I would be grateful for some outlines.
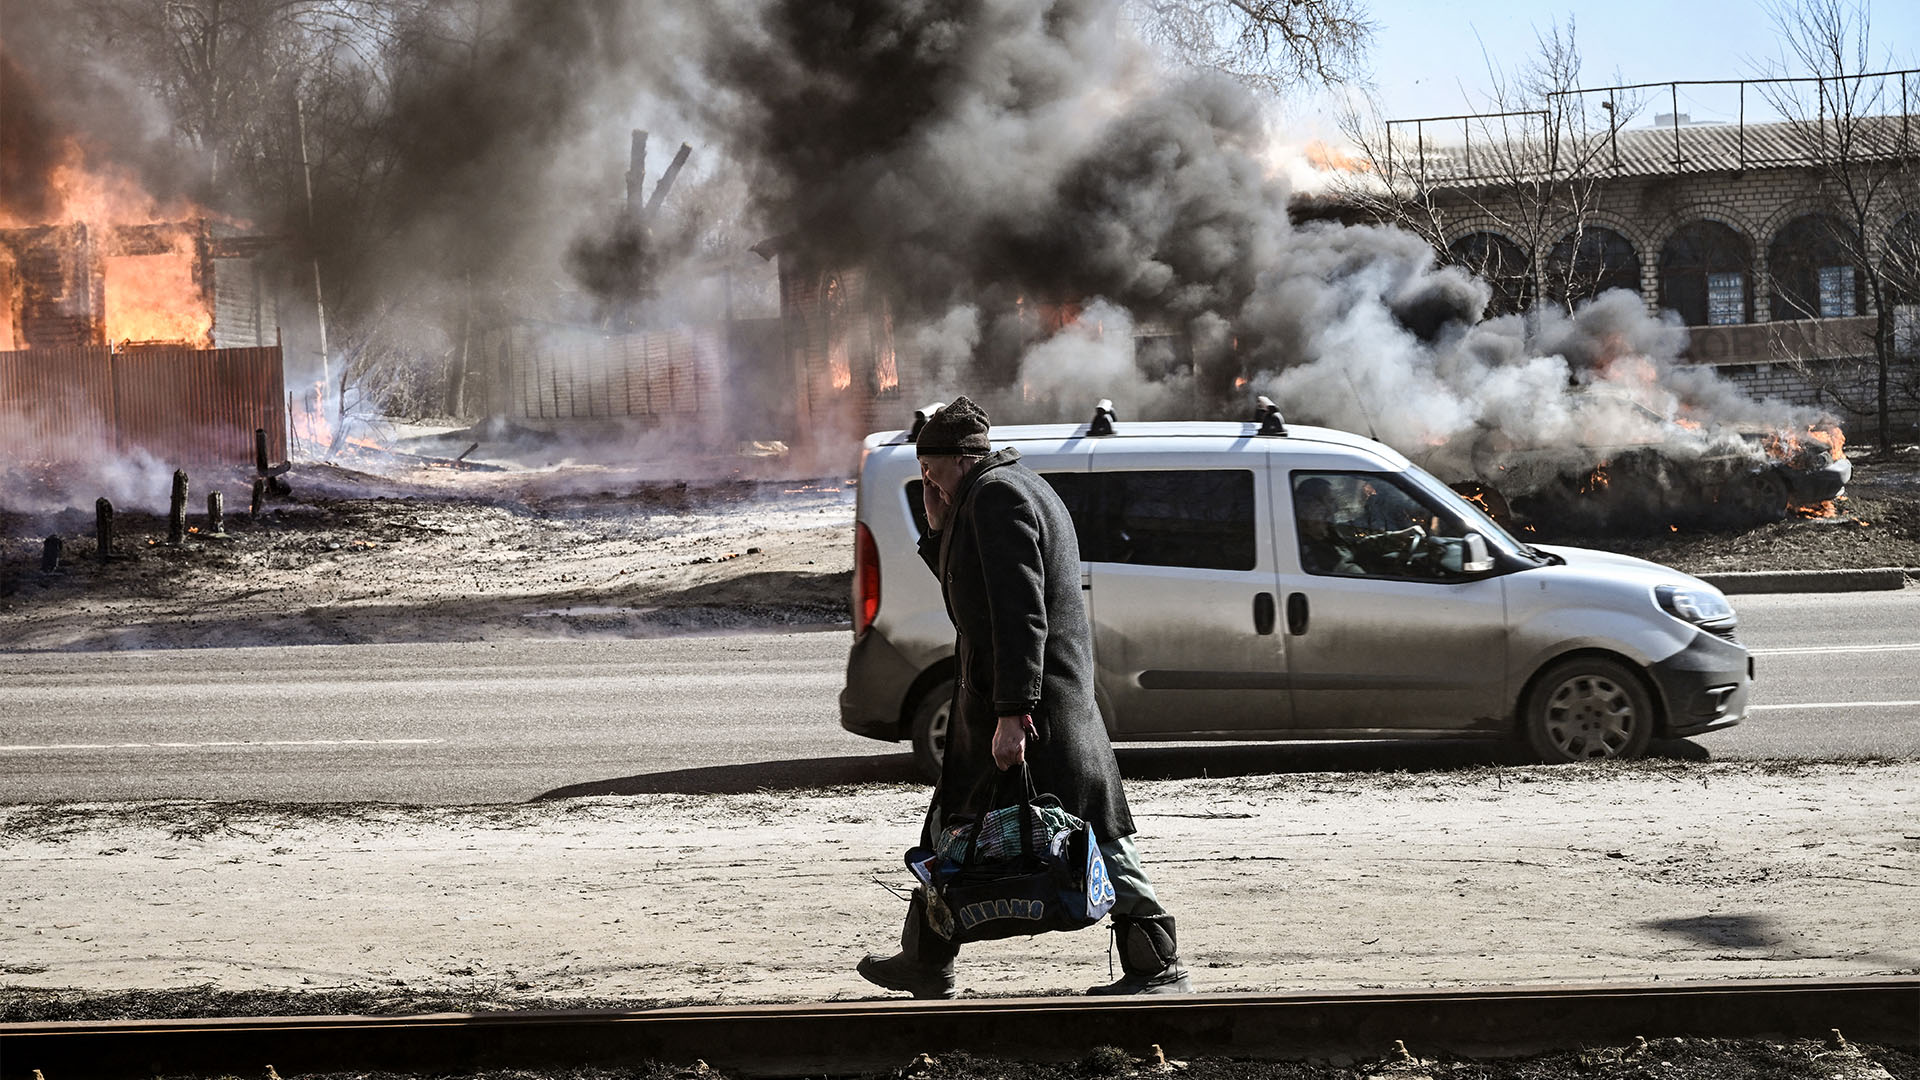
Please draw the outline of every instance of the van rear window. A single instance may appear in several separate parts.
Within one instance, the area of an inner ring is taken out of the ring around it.
[[[1132,471],[1041,473],[1062,499],[1074,522],[1083,561],[1250,571],[1256,566],[1254,478],[1251,470],[1142,470]],[[927,532],[921,480],[915,479],[906,484],[906,498],[919,536]]]
[[[1082,536],[1083,557],[1089,561],[1229,570],[1253,570],[1256,564],[1256,541],[1254,476],[1250,470],[1142,470],[1093,473],[1101,489],[1098,537]]]
[[[1074,522],[1076,533],[1083,545],[1088,534],[1095,498],[1095,485],[1091,483],[1092,477],[1085,473],[1043,472],[1041,476],[1053,487],[1062,500]],[[923,497],[923,481],[916,479],[906,483],[906,494],[909,510],[915,525],[917,536],[924,536],[928,530]]]

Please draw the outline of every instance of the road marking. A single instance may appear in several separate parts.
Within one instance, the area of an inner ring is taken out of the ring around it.
[[[233,747],[373,746],[398,745],[423,745],[443,743],[447,740],[436,738],[416,739],[324,739],[302,740],[232,740],[189,742],[134,742],[101,744],[0,745],[0,752],[119,750],[126,749],[191,749]]]
[[[1889,644],[1877,645],[1792,647],[1765,649],[1749,649],[1750,653],[1760,656],[1767,655],[1823,655],[1827,654],[1908,651],[1920,650],[1920,643],[1912,644]]]
[[[1895,708],[1920,706],[1920,700],[1894,700],[1890,701],[1860,701],[1749,705],[1748,712],[1799,709],[1827,709],[1877,707]]]

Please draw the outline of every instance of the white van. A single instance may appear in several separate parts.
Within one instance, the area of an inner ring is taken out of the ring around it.
[[[1744,717],[1754,669],[1725,596],[1702,581],[1648,561],[1596,551],[1523,544],[1471,503],[1385,445],[1340,430],[1288,425],[1263,398],[1258,422],[1124,423],[1103,401],[1089,424],[994,428],[994,448],[1012,447],[1060,493],[1076,524],[1096,664],[1098,705],[1115,741],[1347,739],[1454,736],[1523,738],[1547,762],[1639,756],[1653,737],[1683,737],[1731,726]],[[924,523],[914,436],[937,405],[920,411],[913,427],[866,438],[858,487],[852,650],[840,706],[843,728],[870,738],[911,741],[923,769],[936,776],[953,692],[953,632],[935,579],[915,552]]]

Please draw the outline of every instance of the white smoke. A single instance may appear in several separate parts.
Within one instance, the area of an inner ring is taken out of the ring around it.
[[[949,310],[944,316],[920,326],[913,333],[913,345],[921,359],[931,397],[936,400],[948,400],[967,392],[968,373],[981,338],[980,311],[973,304],[960,304]]]
[[[1025,411],[1075,415],[1089,408],[1098,397],[1111,400],[1122,417],[1164,416],[1192,400],[1191,372],[1179,372],[1155,379],[1142,370],[1136,353],[1135,322],[1126,310],[1104,299],[1097,299],[1083,309],[1076,320],[1025,354],[1019,366],[1019,390]]]

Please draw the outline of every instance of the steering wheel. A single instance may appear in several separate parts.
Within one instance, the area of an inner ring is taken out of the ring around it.
[[[1400,554],[1399,559],[1402,565],[1410,568],[1417,552],[1428,537],[1426,530],[1416,523],[1407,527],[1408,540],[1404,551]]]

